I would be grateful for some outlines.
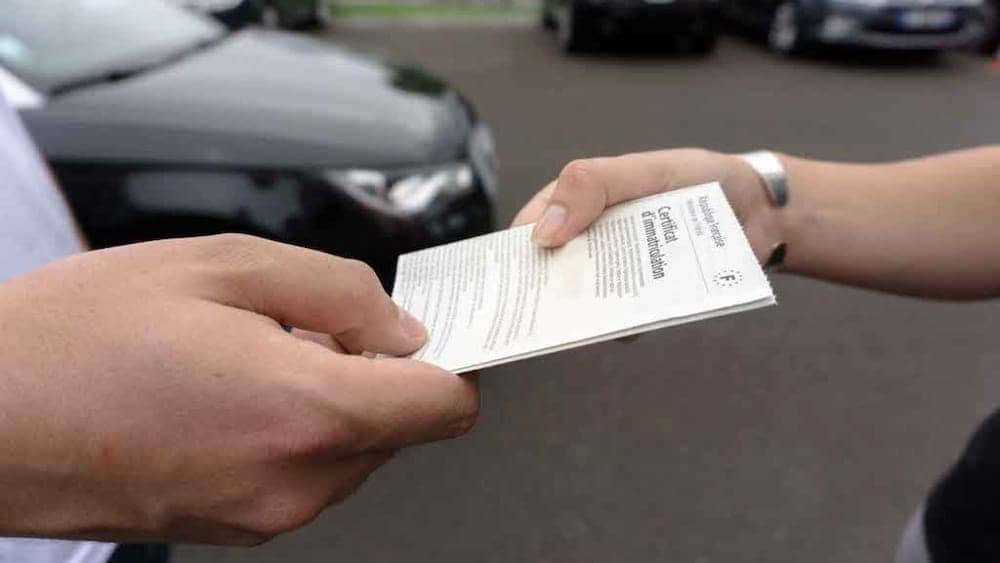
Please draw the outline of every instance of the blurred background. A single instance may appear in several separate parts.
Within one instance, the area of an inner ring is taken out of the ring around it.
[[[544,0],[341,2],[321,0],[0,0],[0,89],[19,108],[95,247],[172,236],[241,231],[363,259],[374,266],[389,288],[399,253],[487,232],[508,223],[521,204],[572,158],[696,145],[731,152],[768,148],[821,159],[881,161],[994,142],[1000,137],[1000,75],[994,0]],[[633,343],[607,343],[483,371],[483,407],[478,428],[461,440],[402,452],[354,497],[304,529],[252,550],[181,547],[178,562],[479,561],[890,562],[899,531],[982,417],[1000,404],[999,303],[929,303],[779,275],[772,276],[781,306],[648,334]]]

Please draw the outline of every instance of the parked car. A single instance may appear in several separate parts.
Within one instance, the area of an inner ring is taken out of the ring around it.
[[[771,50],[783,54],[794,54],[812,45],[822,44],[884,49],[932,52],[972,45],[981,38],[985,29],[985,14],[982,0],[723,0],[722,11],[724,17],[740,26],[764,34]]]
[[[669,42],[696,52],[708,52],[713,49],[717,39],[716,10],[716,0],[543,0],[541,8],[541,22],[544,28],[556,30],[559,46],[568,53],[586,52],[611,39],[642,39]]]
[[[168,0],[187,9],[214,17],[231,29],[239,29],[248,25],[263,24],[272,27],[279,27],[291,29],[305,29],[323,26],[329,21],[331,5],[329,0]]]
[[[0,87],[12,98],[59,179],[89,241],[98,248],[151,239],[229,232],[244,232],[364,260],[389,282],[399,253],[492,231],[496,180],[493,142],[489,129],[454,90],[420,68],[357,54],[311,37],[258,27],[228,34],[220,24],[156,0],[9,0],[0,14]]]

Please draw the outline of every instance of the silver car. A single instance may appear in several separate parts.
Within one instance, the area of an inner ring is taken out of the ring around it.
[[[913,50],[931,52],[968,46],[977,43],[986,32],[987,18],[983,0],[725,0],[722,9],[724,17],[744,27],[764,34],[770,47],[778,53],[793,54],[815,44],[827,44],[898,50]]]

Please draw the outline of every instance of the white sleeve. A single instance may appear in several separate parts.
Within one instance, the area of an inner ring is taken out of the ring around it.
[[[16,113],[6,102],[0,92],[0,282],[54,260],[83,250],[72,215],[39,153]]]
[[[11,277],[38,267],[62,257],[82,250],[70,212],[57,187],[23,125],[0,91],[0,283]],[[115,544],[53,540],[0,538],[0,562],[37,563],[106,563],[115,549]]]

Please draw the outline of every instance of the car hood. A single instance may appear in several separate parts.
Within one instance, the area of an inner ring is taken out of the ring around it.
[[[182,58],[119,81],[96,84],[56,95],[43,107],[25,112],[25,118],[48,157],[54,160],[177,163],[263,167],[378,167],[401,168],[456,159],[463,155],[472,117],[459,97],[436,78],[413,66],[389,63],[304,36],[254,28],[234,34],[221,41]]]

